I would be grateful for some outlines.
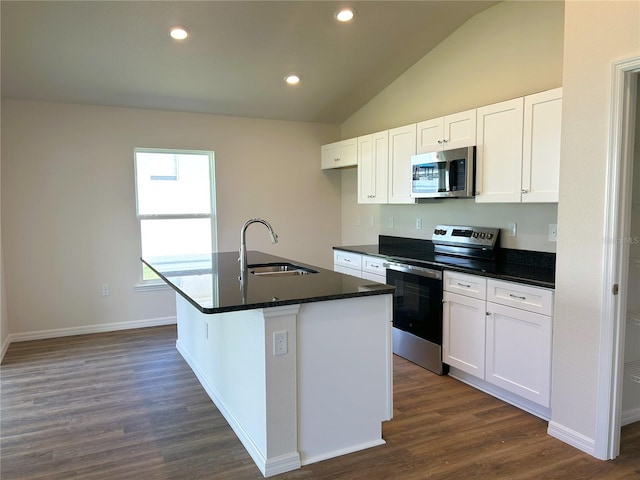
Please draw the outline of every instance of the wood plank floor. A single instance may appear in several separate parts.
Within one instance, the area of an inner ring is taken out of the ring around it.
[[[4,480],[19,479],[145,479],[261,479],[262,475],[175,348],[175,327],[170,326],[11,344],[0,369],[1,405],[0,477]],[[545,422],[446,376],[441,378],[396,356],[394,360],[394,419],[382,426],[386,445],[317,463],[271,478],[284,479],[640,479],[640,422],[626,427],[622,434],[622,453],[616,460],[605,462],[593,458],[547,435]]]

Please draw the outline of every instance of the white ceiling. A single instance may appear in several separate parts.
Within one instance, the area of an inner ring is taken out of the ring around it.
[[[344,121],[472,16],[499,2],[473,0],[421,1],[130,1],[1,1],[1,97],[61,102],[146,108],[312,122],[339,123]],[[332,16],[337,8],[348,4],[356,9],[356,17],[350,24],[338,24]],[[185,25],[192,35],[180,44],[168,36],[169,26]],[[302,83],[294,88],[284,85],[283,77],[292,71],[302,75]]]

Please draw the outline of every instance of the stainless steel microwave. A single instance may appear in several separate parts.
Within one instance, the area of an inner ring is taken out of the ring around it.
[[[411,157],[412,173],[412,189],[411,196],[415,198],[466,198],[475,196],[475,146],[442,151],[418,154]]]

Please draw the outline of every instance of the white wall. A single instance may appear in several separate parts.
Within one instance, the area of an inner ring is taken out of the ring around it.
[[[9,333],[13,335],[56,329],[106,325],[175,316],[173,291],[135,292],[133,286],[138,281],[139,261],[137,222],[135,217],[133,147],[201,149],[215,151],[219,251],[238,250],[241,224],[251,217],[263,217],[271,222],[281,241],[273,246],[266,231],[250,229],[247,247],[325,267],[332,267],[332,246],[340,243],[340,173],[320,171],[319,145],[336,139],[340,130],[335,126],[158,111],[46,103],[3,99],[2,104],[2,233]],[[111,296],[101,297],[101,284],[111,285]]]
[[[473,17],[349,119],[342,126],[342,138],[349,138],[489,104],[561,86],[562,78],[564,8],[562,1],[503,2]],[[342,244],[376,243],[378,234],[430,239],[433,226],[439,223],[456,223],[506,228],[508,223],[518,223],[518,234],[516,238],[507,237],[503,231],[501,243],[504,247],[554,252],[556,244],[548,241],[548,224],[557,222],[557,205],[534,205],[505,204],[499,205],[475,204],[473,200],[449,200],[438,203],[403,206],[357,205],[356,169],[343,171],[342,188]],[[415,230],[415,218],[422,218],[423,230]],[[389,229],[389,220],[393,216],[394,227]]]
[[[623,1],[567,1],[565,7],[562,145],[558,223],[557,266],[554,329],[552,405],[552,422],[583,439],[584,444],[591,445],[595,435],[596,404],[598,376],[598,355],[602,309],[605,193],[611,94],[612,62],[640,55],[640,3]]]

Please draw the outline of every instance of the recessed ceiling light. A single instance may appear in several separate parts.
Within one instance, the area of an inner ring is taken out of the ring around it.
[[[351,8],[342,8],[335,13],[335,17],[338,21],[343,22],[348,22],[353,19],[353,18],[355,14],[354,10]]]
[[[187,38],[189,34],[187,29],[185,27],[179,26],[175,26],[170,29],[170,35],[173,39],[178,40],[183,40]]]
[[[285,78],[285,82],[290,85],[297,85],[301,80],[300,76],[293,74],[291,75],[287,75]]]

